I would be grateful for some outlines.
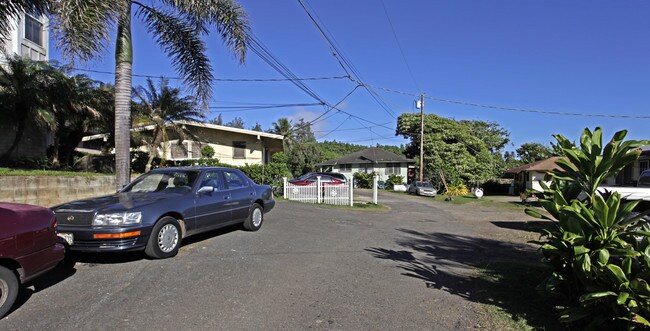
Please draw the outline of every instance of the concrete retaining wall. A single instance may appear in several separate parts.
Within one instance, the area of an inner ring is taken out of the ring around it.
[[[64,177],[48,176],[2,176],[0,179],[0,202],[12,202],[32,204],[48,207],[75,200],[111,194],[115,192],[115,176],[109,176],[78,177],[68,176]]]

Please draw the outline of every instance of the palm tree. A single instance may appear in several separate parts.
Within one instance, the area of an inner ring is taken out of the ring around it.
[[[213,79],[210,62],[206,54],[206,47],[201,37],[209,34],[210,27],[215,27],[225,44],[243,63],[249,41],[249,29],[248,18],[242,7],[234,0],[169,0],[147,1],[147,4],[134,0],[59,0],[52,3],[52,15],[54,31],[60,46],[66,56],[72,59],[89,60],[102,52],[111,40],[108,33],[117,25],[117,33],[115,49],[116,66],[115,71],[115,142],[116,164],[116,184],[119,189],[130,181],[130,101],[131,103],[133,49],[131,34],[132,8],[135,12],[134,17],[141,20],[147,30],[170,58],[175,69],[183,76],[185,81],[204,106],[210,98]]]
[[[139,87],[134,91],[137,98],[140,102],[137,106],[138,111],[134,120],[139,124],[154,126],[152,136],[148,139],[143,139],[148,146],[149,152],[149,157],[145,168],[145,172],[151,170],[152,162],[157,153],[157,148],[165,139],[167,130],[170,129],[176,132],[182,140],[187,136],[187,132],[183,125],[176,122],[179,121],[195,121],[204,117],[202,112],[197,109],[194,98],[190,96],[180,97],[181,89],[170,87],[167,79],[161,79],[159,85],[155,86],[151,79],[147,79],[147,83],[146,87]]]
[[[66,165],[72,165],[74,150],[91,128],[97,125],[103,116],[110,116],[112,105],[107,105],[105,100],[99,97],[102,95],[97,82],[84,75],[69,76],[62,70],[54,68],[50,85],[47,89],[50,109],[54,116],[57,124],[54,136],[54,146],[52,156],[52,164],[57,167],[62,163]]]
[[[277,121],[272,123],[272,127],[269,132],[277,134],[283,136],[283,148],[285,152],[292,146],[293,142],[293,134],[294,132],[292,124],[290,120],[286,118],[279,118]]]
[[[23,137],[27,124],[33,121],[40,127],[55,128],[56,124],[53,113],[48,108],[48,99],[47,90],[51,77],[51,67],[42,62],[37,62],[18,56],[8,57],[6,66],[0,66],[0,112],[0,121],[9,124],[14,132],[14,138],[8,149],[0,157],[0,162],[7,162]]]

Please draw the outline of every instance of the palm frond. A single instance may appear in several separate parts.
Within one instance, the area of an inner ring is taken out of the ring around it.
[[[175,9],[198,28],[207,31],[206,26],[214,26],[225,44],[236,56],[241,63],[244,63],[248,46],[250,42],[250,24],[248,16],[242,6],[234,0],[162,0],[162,2]]]
[[[52,2],[52,9],[53,31],[59,47],[63,52],[64,56],[72,60],[79,59],[85,62],[103,52],[107,47],[110,40],[109,33],[122,13],[126,12],[131,4],[129,0],[57,0]]]
[[[172,64],[177,71],[184,76],[184,81],[195,93],[204,104],[211,98],[213,77],[211,64],[206,54],[205,44],[201,39],[198,31],[190,23],[161,10],[134,2],[139,5],[136,15],[142,20],[149,33],[153,35],[156,41],[172,60]]]

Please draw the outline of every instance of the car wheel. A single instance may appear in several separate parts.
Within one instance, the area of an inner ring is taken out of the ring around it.
[[[263,211],[262,207],[258,204],[254,203],[251,207],[248,218],[244,221],[243,225],[245,230],[250,231],[256,231],[260,229],[262,225],[263,221]]]
[[[151,233],[144,253],[151,258],[158,259],[168,258],[177,255],[181,244],[181,229],[179,223],[175,218],[167,216],[160,219],[154,226]]]
[[[13,271],[6,268],[0,266],[0,318],[4,317],[5,314],[10,310],[16,299],[19,291],[20,286],[17,279],[16,275]]]

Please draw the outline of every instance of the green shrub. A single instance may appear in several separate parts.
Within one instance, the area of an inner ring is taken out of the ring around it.
[[[215,155],[215,151],[213,147],[209,145],[206,145],[202,147],[200,153],[201,151],[201,156],[204,158],[210,159]]]
[[[639,201],[626,202],[619,193],[603,194],[596,190],[606,178],[614,176],[627,165],[632,164],[641,154],[637,147],[650,143],[646,141],[624,141],[627,131],[619,131],[603,149],[601,128],[596,128],[593,133],[587,129],[582,132],[579,148],[559,134],[554,136],[567,157],[556,162],[562,168],[551,172],[552,181],[549,186],[543,184],[544,192],[537,192],[541,206],[552,216],[548,217],[533,209],[526,209],[528,215],[553,221],[556,227],[550,231],[546,230],[538,244],[551,273],[539,287],[564,299],[559,319],[572,329],[580,328],[622,330],[642,329],[650,327],[650,246],[648,225],[640,220],[647,212],[639,214],[633,212]]]
[[[291,174],[286,164],[278,163],[270,163],[265,165],[247,165],[239,168],[257,183],[264,184],[278,185],[282,186],[282,177],[290,177]]]
[[[399,175],[394,174],[390,174],[385,184],[385,189],[390,190],[392,190],[396,184],[397,185],[403,184],[404,181],[404,177]]]
[[[354,179],[358,188],[372,188],[373,182],[373,178],[376,174],[375,172],[369,173],[360,172],[356,172],[353,176]]]

